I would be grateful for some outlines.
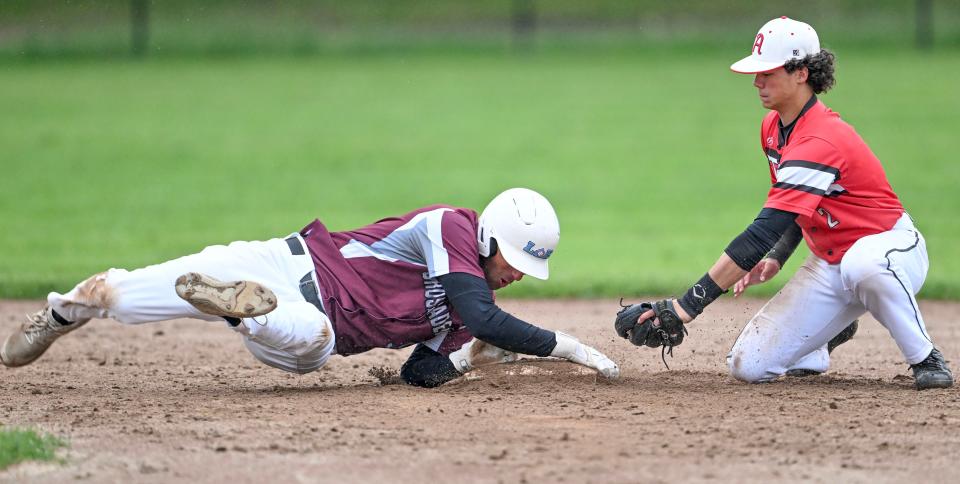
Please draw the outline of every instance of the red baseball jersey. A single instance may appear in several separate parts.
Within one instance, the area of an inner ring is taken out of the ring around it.
[[[772,184],[764,207],[774,208],[798,214],[797,221],[812,252],[832,264],[839,263],[846,251],[860,238],[890,230],[905,211],[890,185],[880,162],[857,132],[813,95],[791,127],[782,128],[778,111],[772,111],[764,117],[761,132],[761,144],[768,159]]]

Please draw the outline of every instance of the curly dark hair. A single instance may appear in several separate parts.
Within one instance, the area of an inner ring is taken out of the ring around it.
[[[808,55],[801,59],[793,59],[787,62],[784,66],[786,72],[791,73],[803,67],[807,67],[809,75],[806,83],[811,86],[815,94],[819,94],[827,91],[834,86],[836,81],[834,76],[835,66],[835,54],[827,49],[821,49],[820,53]]]

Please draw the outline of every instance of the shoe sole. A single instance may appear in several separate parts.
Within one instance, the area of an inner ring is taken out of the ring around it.
[[[258,283],[250,281],[234,281],[224,282],[199,273],[187,273],[177,278],[175,285],[177,295],[189,303],[198,310],[206,314],[223,317],[244,318],[257,317],[273,311],[277,306],[277,299],[274,293],[268,288]]]
[[[915,384],[917,390],[935,389],[949,388],[953,386],[954,382],[952,377],[941,376],[922,380],[924,381],[916,381]]]

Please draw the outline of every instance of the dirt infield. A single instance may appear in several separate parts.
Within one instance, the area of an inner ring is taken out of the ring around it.
[[[235,334],[218,324],[184,320],[133,327],[97,320],[60,341],[37,363],[18,370],[0,369],[0,425],[35,427],[65,438],[70,444],[61,464],[22,464],[0,473],[0,482],[172,482],[626,482],[815,480],[852,482],[947,481],[960,450],[960,389],[917,391],[893,341],[876,321],[866,318],[856,338],[836,351],[831,371],[824,376],[785,379],[772,384],[746,385],[729,378],[723,358],[744,323],[763,301],[723,298],[692,326],[690,335],[664,369],[659,350],[633,348],[611,331],[615,301],[505,301],[502,306],[519,316],[570,333],[599,348],[621,364],[623,379],[610,384],[570,364],[543,360],[491,368],[430,391],[396,384],[381,385],[369,372],[374,367],[399,368],[409,351],[377,351],[349,358],[334,357],[324,370],[303,376],[288,375],[253,361]],[[960,304],[922,302],[929,330],[949,361],[960,352]],[[0,334],[6,336],[38,302],[0,302]]]

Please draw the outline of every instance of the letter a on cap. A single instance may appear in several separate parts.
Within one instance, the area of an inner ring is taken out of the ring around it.
[[[764,36],[762,33],[758,33],[755,40],[754,47],[758,55],[762,55],[761,49],[764,41]]]

